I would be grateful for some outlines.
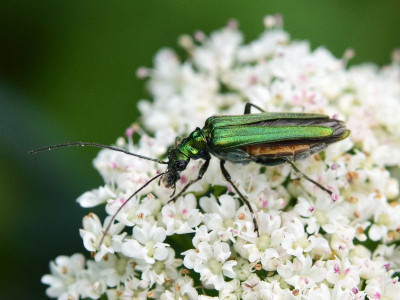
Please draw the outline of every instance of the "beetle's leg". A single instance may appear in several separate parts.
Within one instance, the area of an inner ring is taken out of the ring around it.
[[[173,187],[173,191],[171,195],[169,196],[172,197],[175,195],[176,191],[176,184],[174,184]]]
[[[251,112],[251,108],[252,106],[257,109],[261,111],[262,112],[266,112],[258,106],[252,103],[248,102],[245,105],[244,115],[245,114],[250,114]]]
[[[254,231],[258,232],[257,233],[258,238],[259,237],[259,233],[258,226],[255,216],[254,212],[249,202],[241,193],[231,180],[231,176],[230,175],[226,169],[224,165],[225,164],[225,160],[221,160],[220,162],[220,166],[222,173],[224,177],[231,185],[239,196],[242,201],[249,209],[252,215],[254,227]]]
[[[306,179],[311,182],[317,186],[322,190],[327,192],[330,195],[332,195],[332,191],[329,190],[325,187],[309,177],[305,174],[300,171],[294,164],[293,162],[288,159],[284,158],[283,159],[288,163],[289,163],[299,177],[302,177]]]
[[[209,166],[209,162],[210,162],[211,157],[208,153],[203,157],[205,160],[205,161],[203,165],[201,167],[199,171],[198,175],[196,179],[192,180],[187,184],[186,184],[180,192],[174,197],[169,200],[168,203],[173,202],[175,202],[177,198],[183,194],[189,187],[191,185],[200,180],[203,176],[207,170]]]

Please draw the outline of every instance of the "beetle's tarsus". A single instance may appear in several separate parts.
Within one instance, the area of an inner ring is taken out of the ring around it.
[[[245,114],[250,114],[251,112],[251,107],[253,107],[261,111],[262,112],[266,112],[258,106],[252,103],[248,102],[245,105],[244,115]]]

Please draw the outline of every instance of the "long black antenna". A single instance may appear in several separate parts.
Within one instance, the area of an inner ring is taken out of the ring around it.
[[[118,214],[123,208],[134,196],[148,185],[153,181],[158,178],[164,175],[169,172],[166,171],[157,175],[152,178],[146,183],[133,193],[118,209],[114,214],[111,219],[105,230],[98,246],[98,248],[99,250],[101,246],[113,223],[115,219]]]
[[[70,143],[69,143],[53,145],[38,149],[29,151],[29,154],[36,154],[40,152],[53,150],[53,149],[66,147],[77,146],[88,146],[108,149],[121,152],[126,154],[148,160],[156,162],[162,164],[167,164],[169,163],[158,159],[148,157],[133,153],[130,152],[121,148],[105,145],[97,143],[87,142],[72,142]]]

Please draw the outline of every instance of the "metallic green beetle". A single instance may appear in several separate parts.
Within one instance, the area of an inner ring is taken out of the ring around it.
[[[330,118],[326,115],[303,113],[268,113],[252,103],[246,103],[244,115],[230,116],[213,116],[207,119],[203,129],[197,128],[187,137],[183,139],[168,152],[168,162],[135,154],[119,148],[93,143],[79,142],[52,146],[32,151],[34,153],[55,148],[69,146],[91,146],[111,149],[145,159],[168,165],[166,171],[154,177],[127,199],[114,215],[104,234],[106,235],[117,214],[129,200],[151,182],[160,177],[164,177],[164,181],[167,187],[172,187],[174,192],[170,201],[174,201],[187,190],[189,186],[201,179],[207,170],[212,154],[220,159],[220,166],[223,176],[232,186],[241,199],[248,206],[253,218],[254,228],[258,235],[258,227],[253,210],[249,202],[232,182],[231,177],[225,167],[225,162],[229,161],[239,164],[245,164],[252,162],[268,166],[278,165],[284,163],[289,163],[296,172],[331,195],[332,192],[303,173],[295,166],[293,162],[307,157],[324,149],[330,144],[346,138],[350,132],[342,121]],[[191,181],[174,197],[176,184],[180,177],[180,173],[185,170],[191,159],[201,159],[205,160],[199,171],[197,178]],[[250,114],[252,106],[263,113]]]
[[[232,186],[241,199],[248,207],[253,216],[255,231],[259,231],[251,205],[234,184],[224,165],[226,161],[243,164],[254,162],[268,166],[278,165],[284,163],[289,163],[296,172],[330,194],[329,190],[299,171],[293,162],[307,157],[324,149],[330,144],[346,138],[350,132],[342,121],[332,119],[325,115],[302,113],[268,113],[252,103],[246,103],[244,115],[230,116],[214,116],[207,119],[205,125],[202,129],[196,128],[188,137],[181,140],[179,144],[168,153],[168,166],[165,176],[166,185],[175,188],[175,184],[180,178],[180,172],[186,169],[190,159],[204,159],[205,163],[202,166],[196,179],[191,181],[181,190],[179,194],[169,201],[173,201],[188,189],[190,185],[200,180],[207,170],[212,154],[220,159],[220,166],[223,176]],[[250,114],[251,106],[259,109],[262,113]]]

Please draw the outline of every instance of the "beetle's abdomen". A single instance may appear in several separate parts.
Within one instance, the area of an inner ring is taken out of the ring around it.
[[[310,147],[309,145],[286,145],[288,146],[280,145],[273,146],[263,145],[254,145],[252,146],[244,147],[244,150],[251,155],[254,156],[269,155],[267,156],[275,157],[291,155],[295,156],[296,154],[301,153],[307,151],[309,151]]]
[[[243,150],[251,156],[257,161],[264,160],[272,160],[282,158],[287,158],[293,160],[298,160],[303,159],[326,148],[327,145],[324,143],[317,143],[309,144],[306,143],[302,144],[266,144],[262,144],[254,145],[243,147]]]

